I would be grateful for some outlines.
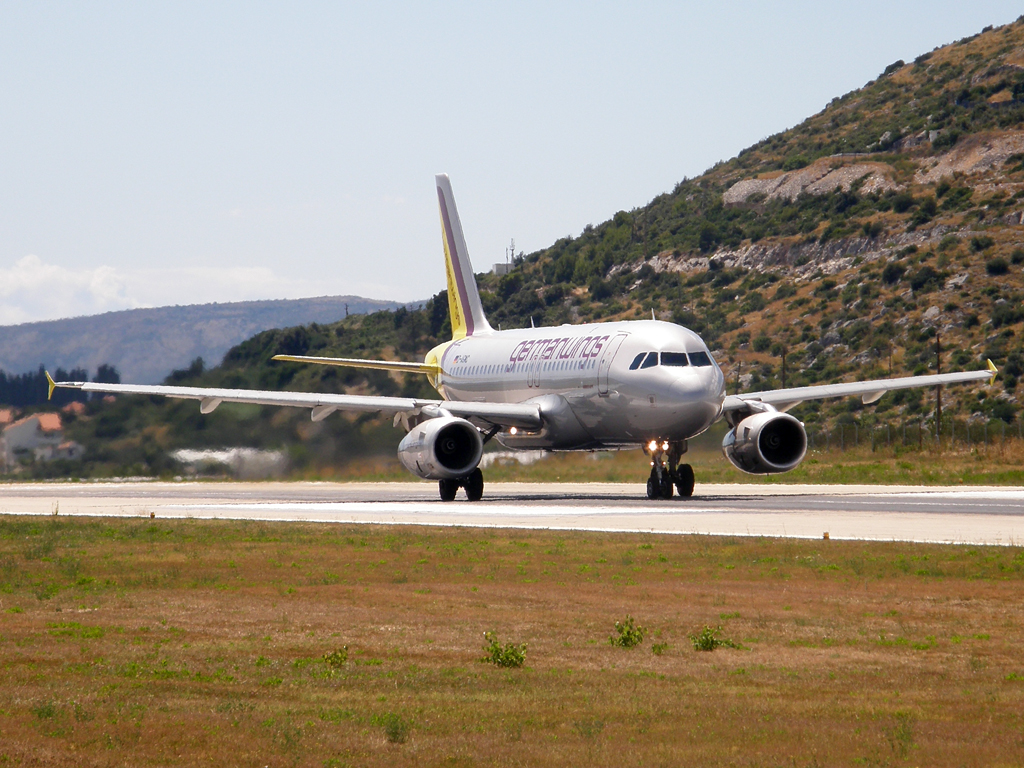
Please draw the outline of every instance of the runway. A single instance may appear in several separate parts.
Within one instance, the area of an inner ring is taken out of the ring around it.
[[[815,486],[763,484],[727,485],[698,485],[692,498],[649,501],[640,484],[539,484],[499,483],[487,485],[482,502],[439,502],[435,483],[350,483],[94,482],[82,483],[0,484],[0,514],[8,514],[217,519],[338,523],[496,527],[509,528],[813,538],[887,540],[1021,546],[1024,542],[1024,488],[1011,487]]]

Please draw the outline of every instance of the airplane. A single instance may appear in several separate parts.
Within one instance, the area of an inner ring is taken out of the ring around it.
[[[727,395],[725,377],[701,336],[685,327],[652,319],[494,331],[484,313],[449,178],[443,173],[435,177],[441,223],[452,339],[429,350],[422,363],[276,354],[274,360],[424,374],[443,399],[433,399],[88,382],[54,382],[47,373],[50,397],[57,386],[91,392],[149,395],[198,400],[201,413],[211,414],[223,401],[308,408],[314,423],[337,411],[393,413],[395,426],[407,431],[398,446],[398,459],[413,475],[438,482],[440,499],[452,502],[461,487],[470,501],[481,500],[485,483],[479,465],[485,444],[494,438],[508,448],[565,451],[642,448],[651,462],[646,494],[651,500],[693,496],[695,478],[692,466],[681,462],[690,440],[724,417],[730,427],[722,446],[725,457],[742,472],[753,474],[781,473],[794,469],[805,457],[808,441],[803,423],[786,411],[804,401],[858,395],[868,405],[892,390],[989,380],[998,372],[989,360],[987,370],[927,375]]]

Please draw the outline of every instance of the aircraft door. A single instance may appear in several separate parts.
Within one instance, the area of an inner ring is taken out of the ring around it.
[[[538,345],[527,365],[527,386],[531,388],[539,387],[540,383],[540,369],[542,364],[540,359],[541,347]]]
[[[598,387],[599,395],[606,396],[609,394],[609,371],[614,358],[621,344],[628,335],[628,333],[620,332],[613,337],[606,346],[600,359],[598,369]]]

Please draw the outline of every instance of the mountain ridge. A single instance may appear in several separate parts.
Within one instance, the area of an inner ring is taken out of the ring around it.
[[[14,374],[30,371],[39,367],[94,370],[104,362],[116,367],[124,380],[142,383],[159,383],[173,370],[184,368],[195,358],[202,357],[208,365],[217,365],[228,350],[251,336],[267,329],[339,321],[348,315],[397,308],[405,304],[350,296],[324,296],[311,298],[199,304],[115,311],[106,313],[0,327],[0,370]]]

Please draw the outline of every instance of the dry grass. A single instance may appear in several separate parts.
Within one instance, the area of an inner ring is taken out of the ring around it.
[[[5,518],[0,527],[0,765],[65,765],[506,765],[1001,765],[1019,764],[1024,750],[1024,624],[1019,610],[1024,554],[1020,549],[778,540],[224,522]],[[482,662],[485,630],[528,647],[525,667],[505,670]],[[627,651],[608,643],[616,622],[629,614],[648,630],[643,644]],[[688,636],[718,625],[740,648],[696,653]],[[347,662],[324,663],[323,655],[348,646]]]

